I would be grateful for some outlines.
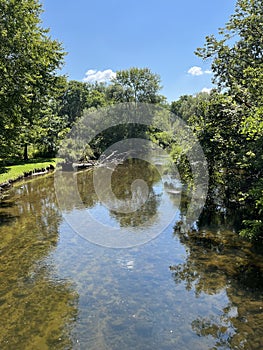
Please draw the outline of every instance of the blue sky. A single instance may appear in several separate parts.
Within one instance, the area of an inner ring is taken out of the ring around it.
[[[131,67],[150,68],[152,72],[160,74],[163,88],[161,92],[170,101],[177,100],[182,94],[195,94],[203,89],[212,87],[209,62],[204,62],[194,54],[195,49],[204,45],[206,35],[216,34],[219,27],[223,27],[230,15],[234,12],[235,0],[132,0],[73,0],[42,0],[44,12],[42,16],[44,27],[49,27],[52,38],[57,39],[63,43],[63,47],[68,53],[65,59],[65,65],[62,72],[68,75],[68,78],[82,81],[85,77],[89,81],[96,79],[102,80],[111,76],[118,70],[127,69]]]

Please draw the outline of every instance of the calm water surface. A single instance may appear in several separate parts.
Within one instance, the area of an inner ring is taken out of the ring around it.
[[[180,211],[178,197],[170,189],[179,185],[177,179],[170,179],[170,183],[163,185],[158,175],[151,167],[138,162],[135,166],[135,173],[143,175],[150,189],[149,199],[141,211],[134,214],[120,214],[110,211],[100,204],[93,187],[91,171],[80,172],[77,176],[79,193],[85,206],[99,221],[118,227],[136,227],[142,225],[149,217],[163,214],[160,210],[160,200],[164,195],[167,205],[174,208],[175,219],[158,237],[143,245],[127,249],[111,249],[92,244],[75,233],[65,220],[58,205],[54,187],[54,176],[50,175],[19,184],[4,195],[0,203],[0,349],[14,350],[31,349],[37,350],[52,349],[115,350],[136,349],[140,350],[231,349],[263,349],[262,256],[252,250],[249,244],[240,241],[235,233],[219,225],[203,226],[199,233],[194,232],[187,235],[172,228],[183,213],[183,206]],[[113,179],[116,195],[120,197],[129,196],[134,174],[129,163],[119,167]],[[65,211],[72,214],[79,209],[67,203]],[[65,193],[70,184],[65,182]]]

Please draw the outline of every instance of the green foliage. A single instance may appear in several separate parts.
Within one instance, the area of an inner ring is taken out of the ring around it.
[[[182,119],[186,122],[188,122],[190,118],[191,119],[196,119],[203,118],[205,109],[206,107],[206,103],[210,100],[210,96],[208,93],[202,92],[194,96],[188,95],[184,95],[179,98],[179,100],[175,101],[172,102],[170,108],[171,112]]]
[[[130,103],[134,102],[145,103],[151,103],[156,104],[162,101],[163,103],[163,98],[158,93],[160,89],[160,79],[158,75],[154,74],[147,68],[129,68],[131,69],[116,72],[116,78],[112,80],[111,85],[95,85],[90,95],[91,102],[88,107],[100,107],[112,105],[120,103]],[[97,136],[90,144],[94,152],[95,156],[98,156],[112,144],[121,140],[131,138],[149,138],[149,128],[139,123],[127,123],[124,119],[121,125],[112,126],[112,123],[115,117],[112,112],[101,121],[105,126],[105,130]]]
[[[246,227],[240,231],[240,235],[243,237],[257,242],[260,238],[262,235],[262,231],[263,221],[261,220],[244,220],[243,222]]]
[[[116,76],[112,81],[112,85],[109,89],[109,96],[114,100],[118,102],[136,102],[157,103],[161,101],[161,97],[157,94],[161,88],[160,83],[160,77],[156,74],[152,73],[149,68],[134,68],[134,67],[127,70],[117,71]]]
[[[215,155],[213,164],[209,163],[213,173],[222,171],[223,175],[222,183],[227,187],[227,195],[229,199],[238,201],[248,208],[250,218],[243,221],[244,227],[241,234],[252,239],[262,239],[263,235],[262,210],[262,182],[263,156],[262,152],[263,126],[263,9],[261,0],[237,0],[235,12],[231,17],[225,28],[220,29],[218,39],[213,35],[207,37],[205,47],[197,49],[197,54],[204,59],[212,58],[212,70],[214,74],[214,81],[223,95],[212,95],[209,114],[216,116],[220,120],[219,124],[214,120],[211,125],[212,134],[210,138],[211,144],[206,143],[205,150],[214,145],[217,154],[222,154],[219,158]],[[222,99],[219,104],[215,101]]]
[[[229,22],[219,31],[220,39],[216,39],[214,35],[206,37],[206,43],[204,47],[197,49],[197,54],[203,58],[213,58],[212,69],[215,75],[215,80],[220,88],[225,88],[230,89],[232,96],[241,103],[250,106],[250,96],[253,102],[254,97],[242,93],[247,89],[251,84],[247,76],[248,71],[253,67],[253,70],[262,69],[262,62],[263,42],[262,38],[263,26],[262,18],[263,14],[262,0],[238,0],[236,6],[235,12],[230,18]]]
[[[51,98],[56,95],[57,91],[61,84],[61,78],[55,74],[62,62],[64,54],[60,43],[50,38],[48,34],[48,30],[43,29],[40,25],[41,4],[36,0],[15,0],[11,1],[7,0],[1,0],[0,5],[0,74],[1,78],[0,83],[0,129],[1,141],[4,146],[0,149],[1,156],[7,156],[22,143],[26,144],[32,142],[38,134],[36,130],[41,122],[42,113],[44,108],[48,105]]]
[[[67,126],[71,126],[82,114],[83,110],[87,107],[87,103],[89,92],[89,87],[87,84],[77,81],[72,80],[66,83],[65,87],[61,93],[58,103],[59,103],[59,116],[63,117],[66,120]]]

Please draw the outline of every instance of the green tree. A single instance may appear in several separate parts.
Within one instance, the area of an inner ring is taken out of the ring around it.
[[[59,98],[59,102],[60,106],[59,115],[64,117],[67,121],[68,126],[70,126],[81,116],[83,111],[87,105],[87,101],[89,93],[89,88],[88,84],[73,80],[68,82],[67,81],[65,88],[62,92]]]
[[[153,73],[147,68],[130,68],[130,69],[116,72],[116,76],[108,86],[104,85],[98,85],[93,93],[93,99],[101,101],[108,105],[113,105],[119,103],[158,103],[163,100],[162,96],[158,94],[160,89],[160,80],[159,76]],[[136,137],[143,137],[148,138],[147,131],[148,131],[148,127],[139,123],[127,123],[124,119],[122,124],[106,129],[92,141],[91,146],[94,151],[94,154],[97,156],[115,142],[125,139]],[[111,120],[109,118],[115,119],[114,112],[110,112],[107,119],[103,120],[104,125],[111,125]],[[103,97],[106,99],[103,101]]]
[[[228,124],[228,130],[232,127],[232,140],[241,148],[239,152],[232,154],[232,162],[228,166],[228,172],[232,173],[235,168],[239,170],[239,181],[229,183],[235,193],[239,193],[239,200],[248,208],[248,218],[243,223],[248,226],[241,233],[250,238],[261,239],[263,230],[262,212],[263,206],[263,186],[262,182],[263,170],[263,156],[262,152],[263,140],[263,38],[263,11],[262,0],[237,0],[235,12],[230,18],[229,22],[219,32],[219,39],[212,35],[207,37],[205,47],[197,49],[197,54],[204,59],[212,58],[212,69],[218,88],[231,102],[232,107],[228,108],[229,121],[234,118],[236,122]],[[225,105],[222,103],[221,111],[226,113]],[[236,134],[236,141],[233,135]]]
[[[119,102],[136,102],[157,103],[161,101],[161,96],[158,94],[161,88],[160,83],[160,77],[156,74],[152,73],[149,68],[136,68],[134,67],[127,70],[117,71],[116,73],[116,77],[112,80],[112,84],[109,89],[112,98]]]
[[[210,99],[210,94],[205,92],[201,92],[194,96],[192,95],[184,95],[180,97],[177,101],[173,101],[171,104],[170,109],[171,112],[182,119],[186,122],[193,118],[202,118],[204,113],[204,109],[207,103]]]
[[[70,127],[81,117],[85,109],[102,107],[110,103],[107,99],[107,87],[103,84],[92,84],[73,80],[66,83],[65,87],[61,93],[58,100],[59,105],[59,109],[58,113],[62,118],[66,120],[67,126]]]
[[[40,17],[42,10],[41,6],[38,0],[1,0],[0,6],[0,115],[1,141],[3,145],[1,149],[1,157],[7,156],[10,151],[10,147],[17,148],[19,143],[23,142],[25,145],[24,157],[27,158],[27,144],[32,141],[35,126],[39,124],[39,119],[42,115],[42,111],[49,103],[52,96],[56,95],[57,91],[61,84],[61,79],[57,74],[57,69],[61,66],[64,55],[61,45],[58,41],[51,39],[48,34],[48,30],[42,28]],[[23,129],[21,133],[21,126]]]

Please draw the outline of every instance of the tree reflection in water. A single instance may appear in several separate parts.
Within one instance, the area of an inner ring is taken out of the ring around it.
[[[69,336],[69,329],[77,315],[77,305],[78,297],[74,291],[72,286],[67,280],[59,280],[56,275],[51,263],[46,260],[57,245],[58,239],[58,229],[61,221],[61,217],[56,204],[55,192],[51,190],[53,178],[49,176],[19,185],[19,187],[12,189],[10,196],[6,196],[0,205],[1,217],[6,219],[0,224],[1,241],[0,246],[0,349],[17,349],[70,349],[72,342]]]
[[[138,174],[147,184],[149,192],[147,200],[138,211],[128,213],[119,213],[111,210],[111,216],[117,220],[122,227],[125,226],[134,227],[142,225],[157,213],[158,205],[160,201],[153,188],[154,183],[160,182],[160,176],[155,167],[144,161],[131,160],[124,162],[124,164],[117,167],[113,174],[112,181],[112,185],[113,191],[116,195],[116,197],[123,200],[131,198],[132,194],[131,190],[133,182],[138,179]],[[142,196],[140,192],[136,193],[139,202]]]
[[[111,183],[112,185],[112,190],[118,199],[123,200],[130,200],[132,196],[132,183],[139,178],[145,181],[147,184],[149,192],[147,200],[143,206],[138,210],[128,213],[122,213],[112,210],[109,211],[110,216],[119,223],[120,227],[134,227],[142,225],[156,215],[158,206],[160,201],[159,198],[160,196],[154,192],[153,186],[160,181],[160,175],[154,166],[142,160],[131,159],[126,161],[122,164],[118,165],[112,175]],[[93,181],[93,171],[85,171],[77,173],[77,183],[81,199],[86,208],[91,208],[99,201],[94,188]],[[135,202],[137,197],[139,203],[142,195],[139,191],[134,195],[133,199]],[[65,190],[71,186],[69,182],[65,186]]]
[[[236,233],[225,229],[220,222],[219,216],[215,216],[213,221],[210,216],[209,230],[205,225],[204,216],[197,231],[193,230],[186,233],[180,232],[179,226],[175,229],[175,233],[188,252],[188,257],[184,263],[170,267],[174,281],[178,284],[185,283],[186,290],[194,290],[197,298],[203,293],[214,294],[226,293],[229,303],[223,309],[215,307],[215,314],[207,317],[199,317],[192,322],[192,328],[198,336],[213,337],[216,341],[216,349],[255,349],[259,350],[263,348],[262,332],[263,318],[263,305],[262,301],[263,283],[263,261],[262,254],[254,251],[250,243],[242,241]]]

